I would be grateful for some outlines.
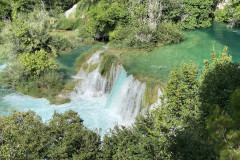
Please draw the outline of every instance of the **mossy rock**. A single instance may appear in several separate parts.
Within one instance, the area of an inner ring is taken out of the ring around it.
[[[106,75],[106,72],[107,74],[110,70],[113,63],[114,64],[116,62],[117,58],[115,55],[111,54],[105,54],[107,55],[103,55],[103,59],[102,59],[99,71],[101,75]]]
[[[56,98],[55,96],[55,100],[54,104],[59,105],[67,103],[68,103],[72,100],[70,98],[62,97],[57,96]]]
[[[90,73],[95,70],[96,70],[98,66],[97,62],[96,64],[91,64],[88,69],[88,73]]]

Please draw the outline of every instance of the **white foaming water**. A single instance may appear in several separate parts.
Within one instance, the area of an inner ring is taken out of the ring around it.
[[[4,64],[0,66],[0,71],[1,73],[6,66],[6,64]]]
[[[65,12],[65,17],[68,18],[70,17],[68,16],[72,13],[76,12],[77,4],[74,5],[74,6]]]
[[[239,35],[240,35],[240,31],[238,30],[232,30],[232,32],[234,32]]]
[[[162,92],[161,89],[158,89],[158,97],[159,97],[157,101],[153,104],[150,106],[149,111],[151,111],[161,105],[161,98],[160,97],[162,96]]]
[[[120,124],[126,125],[130,125],[134,122],[135,118],[141,110],[143,108],[142,103],[145,91],[146,85],[137,80],[134,80],[134,77],[131,75],[127,77],[127,72],[123,69],[120,75],[116,81],[109,96],[108,100],[105,106],[105,108],[111,110],[111,112],[116,114],[119,116],[120,120]]]
[[[90,64],[99,63],[98,67],[90,73],[85,72],[82,68],[74,78],[78,83],[74,89],[69,95],[71,102],[63,105],[51,105],[48,100],[42,98],[40,99],[36,99],[32,97],[11,92],[7,94],[3,94],[0,97],[0,110],[2,115],[8,115],[13,110],[25,111],[32,110],[42,117],[43,121],[47,121],[52,118],[54,111],[62,113],[68,110],[73,110],[79,113],[80,117],[84,120],[84,125],[91,129],[102,129],[101,135],[103,135],[108,129],[113,127],[117,123],[123,125],[130,125],[142,108],[142,101],[146,85],[135,79],[131,74],[129,77],[121,65],[112,65],[108,79],[99,73],[99,69],[100,65],[99,60],[99,56],[102,51],[95,53],[87,62]],[[0,65],[0,69],[4,67]],[[0,93],[4,93],[1,89]]]

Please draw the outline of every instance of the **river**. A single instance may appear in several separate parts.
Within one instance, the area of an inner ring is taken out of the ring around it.
[[[139,88],[144,88],[146,87],[138,82],[133,82],[134,77],[128,75],[123,69],[117,78],[112,91],[108,96],[108,94],[97,97],[89,96],[85,94],[81,95],[76,91],[71,94],[71,102],[66,104],[55,106],[57,105],[50,105],[48,101],[44,98],[36,99],[26,95],[22,95],[14,91],[0,88],[0,111],[1,115],[8,115],[11,111],[16,110],[23,111],[32,110],[42,117],[43,121],[47,122],[51,117],[55,109],[59,114],[68,110],[73,110],[78,112],[80,116],[84,121],[84,125],[91,129],[102,129],[102,136],[108,128],[112,128],[116,123],[124,125],[131,122],[134,117],[123,117],[115,110],[122,110],[114,106],[125,108],[120,105],[129,105],[125,103],[135,104],[135,102],[130,100],[136,98],[136,100],[141,99]],[[148,53],[145,53],[139,56],[140,53],[133,56],[133,60],[126,67],[127,72],[134,74],[138,72],[145,75],[154,76],[166,82],[170,71],[175,67],[179,67],[182,62],[188,62],[191,60],[196,62],[200,67],[203,66],[203,59],[209,59],[213,45],[217,53],[223,50],[224,46],[228,46],[229,48],[228,52],[233,56],[233,62],[240,62],[240,28],[227,29],[225,24],[214,22],[212,27],[210,28],[184,32],[186,38],[183,42],[159,47]],[[61,69],[66,72],[69,77],[75,74],[74,67],[74,61],[80,54],[90,48],[90,45],[73,50],[70,54],[66,54],[59,57],[58,60],[61,65]],[[119,93],[125,91],[131,93],[130,99],[126,100],[123,98],[125,93]],[[5,67],[2,59],[0,62],[0,70]],[[127,91],[127,87],[134,89],[136,89],[132,92]],[[139,96],[135,96],[134,94],[139,94]],[[117,103],[124,103],[122,104],[115,104]],[[126,85],[132,85],[130,87]]]

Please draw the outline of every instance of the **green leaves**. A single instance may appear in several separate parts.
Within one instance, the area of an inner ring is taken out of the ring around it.
[[[215,19],[218,21],[228,22],[231,27],[236,26],[234,25],[239,25],[240,23],[240,1],[238,0],[233,0],[229,1],[225,6],[224,9],[220,10],[221,9],[216,10],[215,15]]]
[[[96,133],[85,128],[82,124],[83,120],[73,111],[69,111],[63,114],[54,113],[53,117],[48,124],[42,122],[41,118],[31,111],[26,112],[14,112],[8,117],[0,118],[0,148],[1,158],[6,159],[17,159],[21,160],[30,159],[73,159],[74,156],[77,159],[96,159],[96,156],[99,151],[100,147],[100,137]]]
[[[45,157],[43,153],[47,151],[46,145],[48,147],[50,138],[47,134],[47,128],[45,124],[44,124],[39,116],[35,115],[35,113],[31,111],[29,111],[25,113],[23,112],[14,112],[8,117],[4,117],[0,119],[0,128],[1,139],[0,137],[1,144],[0,146],[3,153],[1,158],[6,159],[17,159],[21,160],[28,159],[35,159],[36,157],[43,158]]]
[[[101,1],[87,13],[88,19],[88,24],[89,32],[97,39],[101,39],[104,37],[105,37],[109,36],[109,32],[114,30],[116,25],[119,23],[126,23],[128,19],[129,12],[128,11],[123,4],[115,2],[111,3]]]
[[[35,75],[39,75],[45,71],[48,70],[55,70],[57,69],[57,65],[53,58],[50,57],[48,53],[43,50],[39,50],[41,51],[37,51],[33,54],[29,54],[29,53],[21,55],[21,63],[23,63],[25,65],[26,69],[26,71],[31,73]]]
[[[212,54],[212,63],[208,62],[210,61],[205,61],[205,67],[201,77],[202,80],[200,90],[200,96],[201,100],[204,105],[211,104],[216,104],[223,108],[227,109],[229,105],[230,100],[230,96],[232,95],[234,91],[240,87],[240,79],[238,75],[240,74],[239,64],[233,63],[231,63],[231,61],[232,57],[227,54],[227,49],[226,46],[223,52],[219,54],[219,58],[218,59],[213,51]]]

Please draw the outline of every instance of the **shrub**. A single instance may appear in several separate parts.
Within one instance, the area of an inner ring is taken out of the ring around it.
[[[16,57],[20,54],[25,53],[33,53],[42,49],[43,49],[47,52],[51,53],[53,48],[52,49],[49,45],[50,40],[51,42],[51,36],[49,35],[49,31],[51,27],[49,16],[49,15],[46,11],[42,10],[37,10],[37,8],[34,12],[28,15],[19,15],[17,19],[10,21],[6,22],[6,25],[2,33],[1,33],[5,40],[5,44],[10,46],[12,46],[7,48],[9,48],[8,55],[10,57]]]
[[[38,84],[40,88],[44,88],[47,89],[47,92],[51,92],[52,95],[57,95],[63,87],[63,80],[64,74],[61,72],[59,72],[52,70],[48,71],[47,71],[39,78],[38,79]]]
[[[225,10],[216,10],[215,13],[215,20],[218,21],[227,22],[228,18],[227,19],[227,14]]]
[[[79,37],[83,40],[87,40],[92,38],[91,34],[89,33],[88,28],[86,25],[82,25],[78,27],[78,37]]]
[[[73,25],[73,29],[77,29],[79,26],[84,25],[85,25],[85,23],[83,19],[81,18],[79,18],[75,20]]]
[[[121,40],[127,39],[125,38],[130,36],[133,31],[130,26],[126,26],[118,25],[114,31],[110,32],[109,36],[109,40],[114,43],[120,43],[123,41]]]
[[[20,80],[21,82],[24,78],[25,74],[26,74],[25,69],[23,64],[17,61],[18,62],[12,63],[14,64],[9,64],[4,68],[3,73],[2,71],[0,75],[1,79],[0,77],[1,82],[4,87],[10,87],[15,88],[18,84]]]
[[[172,23],[168,22],[169,23],[162,23],[158,24],[156,32],[154,35],[155,41],[158,42],[165,44],[168,44],[173,42],[176,43],[180,41],[184,38],[184,36],[178,28],[178,26]]]
[[[4,44],[4,40],[3,36],[0,35],[0,45],[3,44]]]
[[[61,19],[60,19],[56,26],[57,29],[64,30],[72,30],[73,29],[73,25],[74,25],[72,20],[64,18],[63,18]]]
[[[0,21],[0,32],[4,27],[5,26],[4,22]]]
[[[51,37],[50,43],[49,41],[49,46],[52,47],[52,51],[53,49],[56,53],[54,54],[57,54],[57,52],[62,51],[64,51],[70,48],[73,48],[73,46],[71,42],[67,39],[62,36],[54,35]]]
[[[53,70],[57,69],[57,65],[54,60],[54,59],[50,57],[48,53],[43,50],[39,50],[41,51],[37,51],[33,54],[29,54],[29,53],[22,55],[21,56],[20,60],[23,65],[24,63],[25,69],[28,73],[29,72],[34,75],[39,75],[45,71],[48,70]]]

